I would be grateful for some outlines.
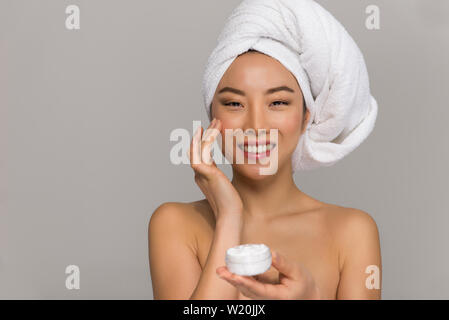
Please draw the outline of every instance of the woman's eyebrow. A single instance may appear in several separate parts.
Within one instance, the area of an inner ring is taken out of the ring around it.
[[[245,96],[245,93],[243,91],[230,87],[225,87],[221,89],[218,93],[219,94],[226,92],[229,92],[244,96]]]
[[[296,92],[294,90],[287,86],[280,86],[278,87],[272,88],[267,90],[265,93],[266,95],[270,94],[280,91]],[[224,87],[217,93],[220,94],[226,92],[231,92],[240,95],[245,96],[245,92],[231,87]]]
[[[295,91],[289,87],[287,86],[279,86],[281,87],[277,87],[269,89],[266,92],[266,94],[271,94],[275,92],[282,91],[286,91],[294,93]]]

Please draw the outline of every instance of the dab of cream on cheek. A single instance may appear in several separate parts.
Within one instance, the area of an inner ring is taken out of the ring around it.
[[[270,251],[269,247],[263,244],[245,244],[229,248],[226,252],[226,258],[225,256],[226,265],[230,272],[240,275],[249,276],[257,275],[266,272],[270,268],[272,261],[271,251]]]

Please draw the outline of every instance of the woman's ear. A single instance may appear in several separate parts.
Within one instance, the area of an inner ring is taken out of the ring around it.
[[[310,112],[308,108],[307,108],[303,118],[302,124],[302,128],[301,135],[304,133],[307,127],[308,121],[309,123],[310,116]]]

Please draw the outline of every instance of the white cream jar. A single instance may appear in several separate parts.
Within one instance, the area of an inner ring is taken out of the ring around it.
[[[226,251],[226,255],[225,259],[226,265],[229,271],[236,274],[246,276],[252,276],[266,272],[271,267],[272,259],[271,252],[268,246],[261,244],[243,244],[230,248]]]

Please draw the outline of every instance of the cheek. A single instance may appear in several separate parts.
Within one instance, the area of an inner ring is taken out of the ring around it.
[[[241,124],[236,118],[230,117],[216,117],[221,121],[222,127],[223,132],[224,130],[225,129],[236,129],[241,128]]]
[[[301,123],[302,119],[301,114],[294,113],[287,117],[283,117],[282,121],[279,121],[279,123],[273,123],[273,127],[279,128],[278,138],[279,140],[279,154],[284,160],[284,156],[290,155],[295,149],[299,140],[301,132]]]
[[[225,136],[225,130],[227,129],[235,131],[236,130],[241,129],[244,127],[244,123],[242,123],[241,119],[235,116],[231,116],[224,114],[220,115],[217,115],[217,120],[218,118],[221,122],[221,133],[223,140]]]
[[[225,131],[226,129],[231,130],[241,129],[241,124],[231,117],[221,117],[217,116],[217,120],[218,118],[221,122],[221,129],[220,134],[221,132],[222,145],[224,149],[225,143]],[[236,138],[233,138],[232,142],[234,143],[234,139]]]
[[[230,114],[229,112],[225,112],[222,108],[215,108],[216,103],[214,102],[213,106],[212,107],[212,116],[221,121],[222,126],[222,130],[224,133],[224,129],[233,129],[240,128],[242,124],[240,122],[239,118],[234,115]]]
[[[289,137],[295,138],[300,135],[301,129],[301,124],[302,118],[300,114],[295,113],[287,117],[283,117],[274,123],[273,122],[273,127],[279,128],[280,133],[284,138],[291,138]]]
[[[281,127],[284,132],[290,136],[291,135],[295,135],[295,136],[300,133],[301,129],[301,118],[298,117],[297,119],[295,118],[291,118],[285,121],[283,126]]]

